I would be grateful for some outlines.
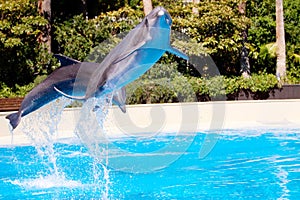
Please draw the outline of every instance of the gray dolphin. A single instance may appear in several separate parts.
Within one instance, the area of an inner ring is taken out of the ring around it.
[[[62,94],[56,91],[53,87],[58,87],[63,88],[63,92],[67,94],[74,94],[74,90],[75,78],[76,80],[76,88],[77,94],[84,94],[86,90],[89,78],[99,66],[99,63],[84,62],[80,62],[62,55],[55,55],[55,57],[59,59],[61,64],[61,67],[52,72],[48,77],[35,87],[27,94],[22,102],[18,112],[13,113],[6,116],[9,120],[12,127],[14,130],[18,125],[22,117],[38,109],[48,103],[62,96]],[[113,95],[113,103],[117,104],[123,112],[126,112],[125,104],[126,102],[126,94],[124,86],[120,91],[116,91]],[[77,74],[79,70],[83,78],[80,80],[78,79]]]
[[[127,88],[123,87],[122,88],[113,92],[113,94],[112,103],[119,106],[119,107],[123,113],[126,113],[126,89]],[[61,65],[61,66],[65,66],[72,65],[80,63],[80,61],[70,58],[64,55],[58,54],[54,54],[55,57],[60,61]],[[83,76],[79,76],[84,78],[84,81],[87,81],[90,77],[90,70],[88,73],[84,73],[87,71],[83,71]],[[96,63],[91,63],[91,65],[90,67],[94,68],[98,66],[94,64]],[[84,61],[83,66],[89,65],[90,63],[91,62],[85,62]],[[73,93],[75,90],[73,85],[73,87]],[[77,79],[78,77],[78,70],[77,72]]]
[[[142,22],[129,32],[123,40],[107,55],[95,71],[90,78],[86,92],[83,96],[71,95],[64,92],[59,86],[55,86],[54,89],[63,95],[67,97],[80,100],[84,100],[94,96],[98,97],[112,92],[118,90],[139,77],[143,74],[160,59],[163,54],[167,51],[185,59],[188,59],[187,55],[170,46],[170,35],[172,20],[168,12],[162,7],[156,7],[144,18]]]

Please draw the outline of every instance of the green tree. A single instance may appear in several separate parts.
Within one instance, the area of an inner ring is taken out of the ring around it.
[[[287,75],[289,79],[289,81],[296,83],[300,83],[300,39],[299,35],[300,29],[300,1],[296,0],[284,0],[284,5],[285,35],[287,54]]]
[[[0,22],[0,82],[4,83],[12,88],[17,84],[23,85],[32,82],[37,75],[46,74],[52,70],[52,66],[50,56],[47,51],[47,48],[37,42],[38,37],[42,33],[43,29],[47,24],[47,20],[40,16],[37,10],[37,1],[33,0],[13,0],[15,1],[0,0],[0,11],[1,15]]]
[[[67,20],[62,23],[55,24],[55,30],[54,34],[55,40],[59,47],[59,52],[75,59],[84,60],[90,52],[102,42],[110,37],[118,34],[124,32],[131,30],[140,20],[143,16],[143,12],[140,10],[135,10],[128,6],[126,6],[116,11],[111,11],[104,13],[100,14],[97,18],[87,20],[81,15],[75,16],[71,19]]]
[[[248,34],[248,39],[253,47],[250,51],[250,62],[252,67],[252,71],[259,72],[276,73],[276,44],[275,46],[276,38],[276,5],[274,0],[266,0],[262,1],[258,0],[247,1],[247,15],[252,21]],[[296,58],[300,51],[300,40],[299,36],[300,28],[300,1],[296,0],[283,0],[284,18],[285,36],[287,55],[287,72],[289,76],[298,77],[300,66]]]
[[[229,75],[240,75],[240,57],[243,44],[243,37],[241,33],[250,25],[250,19],[240,13],[238,9],[239,0],[224,0],[216,1],[204,0],[197,3],[183,3],[183,1],[173,1],[167,0],[165,1],[153,1],[153,5],[162,5],[167,8],[171,15],[173,20],[173,24],[172,29],[179,31],[187,35],[203,45],[207,50],[207,51],[212,57],[222,74]],[[250,43],[245,43],[246,48],[251,48]]]

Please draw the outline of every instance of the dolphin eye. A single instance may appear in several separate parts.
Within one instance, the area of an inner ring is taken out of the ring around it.
[[[148,19],[146,17],[145,22],[145,24],[148,28],[149,24]]]

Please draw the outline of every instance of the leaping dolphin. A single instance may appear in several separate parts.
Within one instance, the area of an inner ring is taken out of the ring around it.
[[[172,20],[169,13],[162,7],[156,7],[144,18],[142,22],[133,29],[127,35],[104,59],[92,75],[89,81],[86,93],[82,96],[70,95],[64,92],[58,85],[53,88],[58,92],[67,97],[79,100],[84,100],[94,96],[99,97],[117,90],[123,87],[129,83],[135,80],[143,74],[157,62],[166,51],[185,59],[188,59],[187,55],[174,48],[170,44],[170,35]]]
[[[61,67],[52,72],[49,76],[27,94],[22,102],[18,112],[7,115],[6,118],[9,119],[11,125],[14,130],[17,127],[22,117],[38,109],[48,103],[62,96],[62,94],[57,92],[53,87],[58,87],[63,88],[63,92],[67,94],[74,94],[74,90],[75,78],[76,80],[76,92],[80,95],[84,94],[86,90],[89,78],[99,66],[99,63],[84,62],[80,62],[62,55],[55,55],[56,58],[58,58],[61,64]],[[123,112],[126,112],[125,104],[126,102],[126,97],[125,86],[118,91],[114,92],[113,97],[113,103],[117,104]],[[80,68],[80,72],[83,78],[80,80],[78,80],[77,74]]]
[[[113,100],[125,113],[125,85],[133,81],[143,74],[158,61],[161,56],[167,51],[185,59],[189,59],[186,55],[178,50],[170,46],[170,29],[172,22],[170,15],[163,7],[157,7],[148,14],[139,25],[136,26],[104,59],[100,64],[84,62],[80,63],[75,60],[69,59],[66,57],[61,56],[58,58],[69,65],[57,69],[52,73],[42,82],[26,95],[18,112],[7,116],[13,129],[17,127],[22,117],[32,112],[63,95],[69,98],[80,100],[86,100],[93,96],[100,97],[110,93],[114,93]]]

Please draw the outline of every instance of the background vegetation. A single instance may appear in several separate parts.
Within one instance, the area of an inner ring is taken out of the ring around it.
[[[173,19],[172,30],[187,34],[192,40],[191,44],[183,45],[190,47],[185,50],[192,52],[205,50],[213,59],[222,76],[212,77],[206,77],[197,72],[192,65],[170,55],[165,55],[158,64],[134,84],[128,85],[129,103],[169,102],[203,100],[210,100],[221,95],[233,94],[242,89],[248,89],[254,92],[266,92],[272,88],[277,87],[277,80],[275,76],[276,66],[275,0],[258,0],[246,1],[246,14],[240,14],[238,7],[241,0],[224,0],[216,1],[204,0],[197,4],[166,0],[161,1],[153,0],[153,6],[162,5],[168,9]],[[52,53],[60,53],[82,61],[89,55],[94,53],[96,47],[105,40],[125,31],[129,31],[144,17],[142,3],[138,0],[93,1],[93,4],[81,5],[82,1],[72,1],[68,0],[52,1],[52,52],[48,52],[43,42],[39,39],[48,22],[37,12],[37,0],[0,0],[0,92],[0,97],[23,96],[46,75],[50,73],[58,66],[58,62],[53,58]],[[300,0],[284,0],[285,31],[287,48],[287,65],[288,69],[286,83],[300,83],[300,39],[298,35],[300,31]],[[241,52],[243,47],[248,50],[249,55],[251,78],[245,78],[241,77]],[[96,48],[98,54],[104,53],[105,49]],[[248,35],[247,40],[242,36],[245,30]]]

